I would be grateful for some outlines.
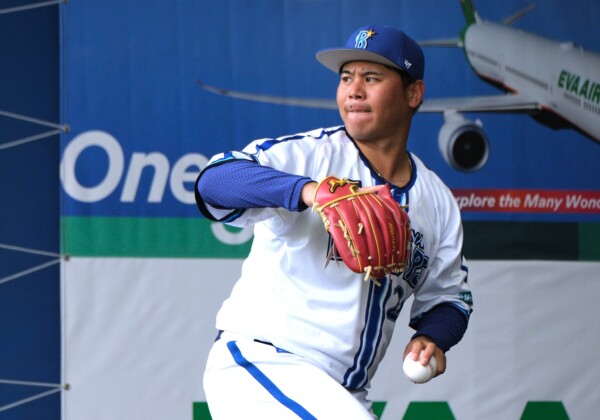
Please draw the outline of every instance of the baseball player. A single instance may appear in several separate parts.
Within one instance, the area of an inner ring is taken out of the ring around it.
[[[214,419],[255,418],[268,419],[375,419],[367,393],[371,380],[389,345],[398,315],[409,296],[415,296],[410,309],[410,325],[416,332],[400,357],[409,356],[425,365],[433,355],[438,360],[437,376],[446,370],[445,353],[463,337],[473,307],[466,266],[461,254],[463,236],[459,210],[451,193],[441,180],[407,149],[407,140],[413,116],[424,95],[424,56],[419,46],[403,32],[391,27],[372,25],[355,30],[344,47],[318,51],[317,60],[340,76],[336,99],[344,125],[275,138],[255,139],[242,150],[214,155],[196,183],[196,201],[204,217],[239,227],[254,225],[254,243],[229,298],[224,302],[216,317],[217,337],[209,355],[203,383],[210,412]],[[349,269],[343,262],[325,264],[326,260],[339,260],[319,213],[311,211],[318,182],[331,175],[356,181],[360,192],[376,191],[388,184],[393,198],[410,217],[410,249],[406,269],[399,273],[388,273],[377,281],[363,281],[363,276]]]

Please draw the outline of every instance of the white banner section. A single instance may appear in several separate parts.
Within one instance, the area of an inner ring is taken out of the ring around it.
[[[63,394],[63,419],[68,420],[193,419],[193,404],[203,402],[202,375],[207,354],[215,336],[214,317],[221,303],[228,295],[240,271],[241,260],[101,258],[72,258],[62,265],[63,314],[63,382],[70,386]],[[597,322],[600,317],[600,263],[523,261],[472,261],[469,276],[473,291],[475,307],[469,329],[463,341],[449,352],[447,373],[426,384],[414,385],[402,374],[401,355],[412,331],[408,328],[408,306],[401,314],[392,346],[372,385],[371,400],[387,403],[381,418],[387,420],[401,419],[411,401],[446,401],[456,419],[518,420],[529,402],[561,402],[572,420],[595,418],[600,408],[597,380],[600,375],[600,365],[596,360],[600,343]]]

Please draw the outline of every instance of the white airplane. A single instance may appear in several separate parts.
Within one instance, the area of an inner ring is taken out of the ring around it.
[[[467,25],[459,38],[419,42],[422,46],[455,47],[463,48],[470,65],[481,79],[505,92],[499,95],[452,98],[426,99],[418,111],[443,113],[445,121],[439,132],[438,141],[441,153],[448,164],[459,171],[470,172],[480,169],[486,163],[489,153],[488,139],[480,120],[469,120],[461,114],[471,112],[528,113],[538,122],[553,129],[573,128],[600,144],[600,54],[586,50],[572,42],[558,42],[511,27],[514,22],[531,10],[533,6],[528,7],[499,23],[493,23],[481,19],[470,0],[460,0]],[[214,93],[237,98],[284,105],[328,109],[337,109],[335,100],[279,97],[220,89],[198,82],[205,89]]]

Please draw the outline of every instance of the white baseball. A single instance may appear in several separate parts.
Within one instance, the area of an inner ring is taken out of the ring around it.
[[[433,378],[436,372],[437,368],[437,362],[434,356],[431,357],[429,363],[425,366],[422,365],[419,360],[415,361],[411,358],[409,353],[405,359],[404,358],[403,369],[407,377],[414,383],[421,384],[426,382]],[[424,352],[422,350],[421,354]]]

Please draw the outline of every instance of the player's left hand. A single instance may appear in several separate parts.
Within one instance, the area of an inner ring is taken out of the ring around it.
[[[444,352],[437,347],[433,340],[426,336],[420,336],[411,340],[406,347],[404,352],[403,359],[410,353],[410,357],[415,361],[419,360],[422,365],[425,366],[429,363],[430,358],[434,356],[437,363],[437,370],[435,376],[438,376],[444,373],[446,369],[446,358]],[[421,355],[421,350],[424,353]]]
[[[409,262],[411,232],[409,215],[394,199],[388,185],[382,185],[359,188],[359,182],[332,176],[328,176],[317,185],[313,202],[313,209],[317,211],[321,217],[326,231],[330,234],[334,244],[329,255],[338,255],[352,272],[364,274],[364,280],[371,279],[378,285],[383,284],[378,280],[386,278],[391,274],[399,274],[405,270]]]
[[[315,194],[318,184],[318,183],[313,181],[304,185],[301,191],[301,199],[309,209],[313,206]],[[384,187],[384,185],[373,185],[375,186],[362,187],[357,189],[357,193],[375,193]]]

